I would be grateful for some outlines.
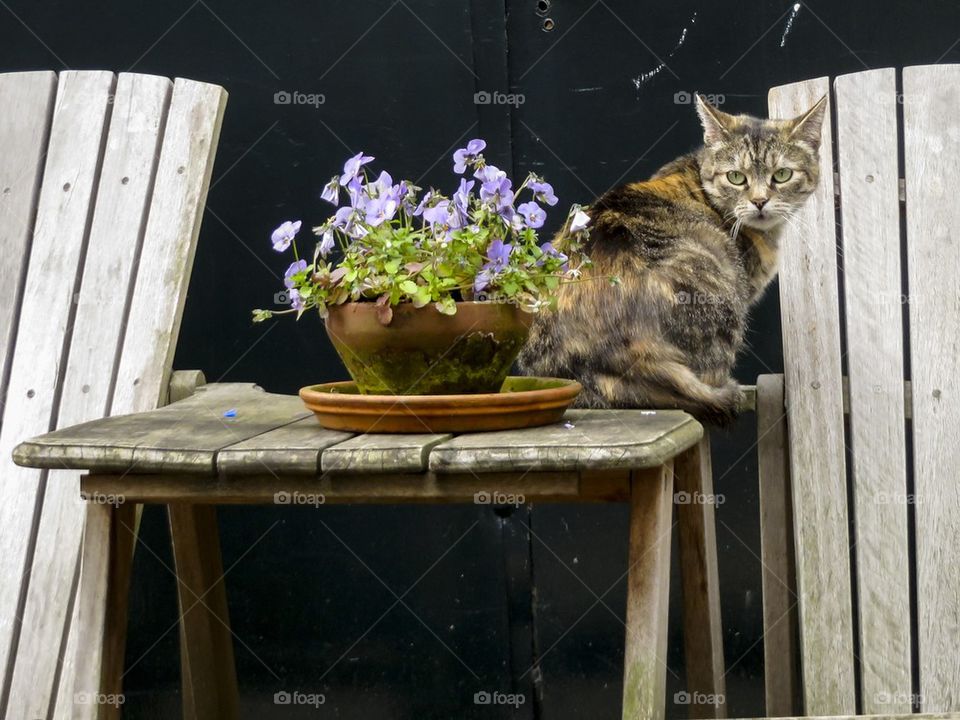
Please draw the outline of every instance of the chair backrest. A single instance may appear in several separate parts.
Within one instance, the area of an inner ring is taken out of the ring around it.
[[[803,711],[810,716],[882,713],[939,712],[960,710],[960,378],[960,65],[905,67],[900,89],[895,69],[882,69],[807,81],[770,90],[770,117],[792,117],[829,92],[833,109],[823,129],[820,189],[783,237],[780,282],[791,498],[799,629]],[[845,423],[844,391],[848,393],[849,424]]]
[[[80,499],[77,472],[22,469],[11,462],[11,450],[23,438],[103,416],[151,409],[164,400],[226,97],[224,89],[200,82],[126,73],[64,71],[0,74],[0,253],[0,398],[3,402],[0,438],[0,717],[80,717],[73,703],[74,646],[84,604],[75,598],[86,506]]]

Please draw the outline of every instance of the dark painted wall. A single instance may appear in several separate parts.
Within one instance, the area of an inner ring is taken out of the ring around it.
[[[285,264],[268,248],[268,233],[283,218],[321,219],[326,209],[316,195],[347,155],[365,149],[395,175],[450,186],[448,153],[476,134],[487,138],[496,161],[520,175],[533,168],[553,181],[563,204],[587,201],[617,182],[641,178],[700,140],[688,93],[697,90],[719,96],[728,110],[764,113],[766,88],[779,83],[876,67],[960,61],[960,4],[946,0],[725,3],[691,0],[662,3],[609,0],[426,0],[225,2],[218,0],[166,2],[8,0],[0,4],[0,69],[104,68],[204,79],[227,87],[230,97],[176,361],[177,368],[202,368],[212,380],[255,381],[271,391],[292,392],[304,384],[346,377],[315,317],[252,327],[248,309],[270,303]],[[219,513],[245,718],[612,718],[618,714],[622,663],[626,516],[625,507],[544,506],[507,513],[473,507],[403,508],[228,508]],[[715,488],[725,496],[718,520],[730,715],[748,716],[762,713],[762,653],[754,418],[747,415],[732,432],[715,435]],[[179,705],[175,586],[163,513],[155,507],[146,511],[135,570],[127,677],[127,718],[176,718]],[[744,383],[782,367],[776,290],[759,305],[737,375]],[[682,642],[675,591],[668,660],[670,696],[683,685]],[[473,705],[475,691],[524,692],[527,702],[517,710]],[[325,694],[322,710],[273,704],[279,691]],[[474,103],[478,91],[522,94],[516,106]],[[318,106],[275,103],[277,92],[323,94]],[[668,716],[685,717],[685,706],[669,703]]]

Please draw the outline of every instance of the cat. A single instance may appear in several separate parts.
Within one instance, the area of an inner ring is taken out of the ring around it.
[[[561,286],[555,308],[537,313],[519,363],[523,373],[577,379],[584,387],[576,405],[599,408],[679,408],[710,424],[725,426],[735,419],[744,394],[730,374],[744,338],[748,311],[776,275],[781,230],[816,188],[819,178],[819,150],[826,96],[801,116],[788,120],[768,120],[722,112],[697,94],[696,107],[703,129],[703,146],[665,165],[646,181],[627,184],[606,192],[586,210],[591,219],[589,239],[584,248],[594,264],[580,281]],[[562,248],[565,242],[562,229],[553,245]]]

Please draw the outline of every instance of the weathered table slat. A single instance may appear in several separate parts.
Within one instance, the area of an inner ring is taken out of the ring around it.
[[[305,410],[298,399],[299,410],[307,413],[307,417],[222,449],[217,456],[216,464],[218,472],[223,475],[248,474],[301,474],[316,475],[320,469],[320,455],[325,449],[354,437],[351,433],[323,429],[312,414]]]
[[[25,441],[15,450],[15,460],[24,466],[86,469],[95,474],[126,472],[219,476],[227,480],[240,476],[300,475],[417,474],[429,471],[438,475],[509,472],[570,472],[655,467],[697,443],[704,431],[698,422],[681,411],[620,410],[616,411],[569,410],[564,422],[545,427],[454,436],[447,434],[372,434],[359,436],[323,429],[295,396],[269,394],[249,384],[209,385],[195,396],[148,413],[107,418]]]
[[[419,473],[428,469],[428,458],[434,447],[452,438],[450,434],[372,434],[359,436],[323,451],[322,464],[323,472],[348,473],[381,473],[385,472],[408,473]]]
[[[651,411],[641,410],[571,410],[566,414],[564,423],[538,428],[461,435],[433,449],[430,456],[430,469],[437,472],[472,472],[541,470],[550,471],[656,467],[696,443],[703,435],[703,427],[683,412],[670,410]]]
[[[110,417],[50,433],[19,445],[13,453],[17,464],[49,468],[94,469],[103,472],[176,472],[206,474],[215,474],[215,458],[221,449],[301,419],[308,414],[298,397],[268,394],[251,384],[217,384],[204,387],[189,399],[146,413]],[[225,418],[225,412],[235,416]]]

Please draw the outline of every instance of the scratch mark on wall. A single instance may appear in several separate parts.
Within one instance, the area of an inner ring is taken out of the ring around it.
[[[666,67],[666,61],[661,61],[656,67],[633,78],[633,82],[637,90],[644,84],[657,75]],[[678,41],[671,51],[668,53],[667,58],[672,58],[676,53],[684,44],[687,38],[689,27],[695,24],[697,17],[697,12],[694,12],[687,26],[684,26],[681,33]]]
[[[801,8],[801,3],[797,2],[793,6],[790,14],[788,18],[781,38],[780,47],[784,48],[788,36],[793,26],[796,17]]]
[[[603,86],[596,86],[594,87],[572,88],[570,89],[574,92],[589,92],[601,90]]]

